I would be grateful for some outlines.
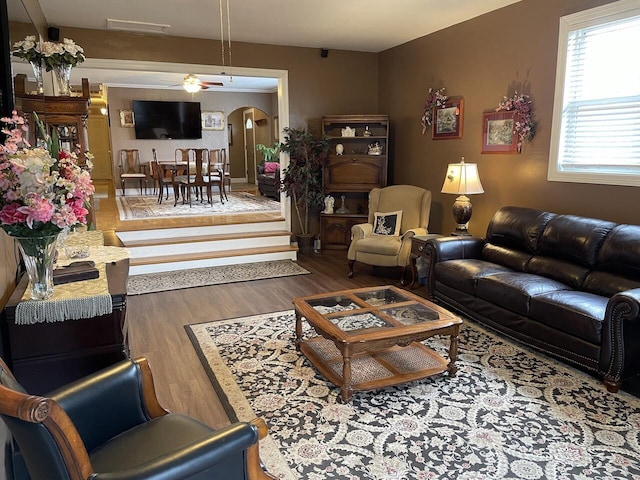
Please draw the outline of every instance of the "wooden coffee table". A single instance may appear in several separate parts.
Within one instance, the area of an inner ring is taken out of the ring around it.
[[[448,371],[450,378],[456,375],[457,340],[462,320],[445,309],[423,298],[393,286],[382,286],[331,292],[293,299],[296,315],[296,346],[324,377],[340,388],[343,402],[348,403],[354,391],[371,390],[412,381]],[[435,335],[450,335],[449,361],[420,342]],[[302,322],[304,318],[319,335],[309,338],[302,338]]]

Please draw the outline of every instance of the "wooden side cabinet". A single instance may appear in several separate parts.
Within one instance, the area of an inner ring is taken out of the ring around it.
[[[112,297],[113,313],[97,317],[49,323],[48,322],[29,325],[16,325],[15,320],[15,310],[23,295],[28,283],[26,275],[21,281],[6,305],[0,328],[2,340],[3,357],[18,380],[30,394],[44,394],[56,388],[129,357],[126,322],[126,288],[129,266],[129,259],[106,265],[109,290]]]
[[[347,250],[350,244],[352,226],[358,224],[367,222],[367,215],[349,214],[321,214],[321,248],[329,250]]]
[[[368,217],[368,194],[374,188],[381,188],[387,185],[389,140],[389,120],[387,115],[376,114],[374,115],[329,115],[323,117],[323,133],[328,139],[330,146],[330,153],[328,161],[323,170],[323,189],[325,195],[332,195],[335,199],[335,214],[321,214],[321,248],[347,250],[350,244],[351,226],[366,222]],[[347,212],[337,210],[345,207]]]

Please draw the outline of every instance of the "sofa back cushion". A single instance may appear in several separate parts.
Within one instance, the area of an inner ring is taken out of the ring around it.
[[[517,250],[534,254],[538,251],[538,246],[542,233],[547,225],[556,215],[552,213],[528,208],[512,206],[507,206],[501,208],[493,217],[488,226],[486,238],[487,242],[502,247],[513,250]]]
[[[538,254],[582,266],[590,269],[594,267],[600,249],[609,233],[617,224],[602,220],[571,215],[558,215],[548,223],[541,237]]]
[[[517,250],[507,248],[496,245],[490,243],[486,243],[483,248],[482,253],[482,259],[486,261],[508,267],[512,270],[521,272],[525,270],[528,263],[532,256],[532,254]]]

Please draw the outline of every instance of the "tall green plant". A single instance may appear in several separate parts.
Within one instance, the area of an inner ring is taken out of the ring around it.
[[[289,166],[283,170],[283,176],[282,183],[283,189],[293,200],[300,226],[302,235],[309,236],[309,214],[311,209],[322,205],[324,198],[322,186],[322,169],[328,157],[329,151],[329,143],[326,137],[317,138],[312,129],[300,129],[286,127],[284,131],[284,142],[279,146],[282,151],[289,154],[290,160]]]
[[[264,162],[271,162],[278,161],[278,157],[280,150],[280,145],[277,141],[270,146],[267,146],[263,144],[257,144],[255,147],[257,151],[262,153],[263,155]]]

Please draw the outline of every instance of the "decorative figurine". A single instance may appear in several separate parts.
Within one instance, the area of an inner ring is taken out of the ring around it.
[[[348,126],[345,126],[347,127],[341,129],[341,136],[344,137],[355,137],[356,135],[356,130]]]
[[[325,207],[322,213],[329,214],[333,214],[334,212],[334,207],[335,199],[331,195],[327,195],[327,197],[325,197],[324,202]]]
[[[366,137],[370,137],[372,134],[367,124],[363,133],[363,135]]]
[[[341,207],[336,210],[336,213],[341,214],[346,214],[351,213],[348,211],[350,210],[346,208],[345,203],[345,195],[342,195],[341,198]]]
[[[338,155],[342,155],[344,151],[344,146],[342,144],[338,143],[337,145],[336,143],[336,154]]]

